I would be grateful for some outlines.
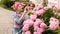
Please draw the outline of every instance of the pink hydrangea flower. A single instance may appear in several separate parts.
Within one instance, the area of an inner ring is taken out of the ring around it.
[[[36,32],[32,33],[35,34],[39,34]]]
[[[36,19],[35,23],[34,21],[34,26],[39,26],[42,22],[42,20],[38,19]]]
[[[47,28],[47,25],[45,23],[41,23],[40,26],[42,28]]]
[[[31,15],[30,18],[32,20],[36,20],[37,16],[38,15]]]
[[[30,31],[26,31],[25,34],[31,34],[31,32]]]
[[[59,20],[53,17],[51,17],[50,20],[50,25],[49,26],[51,30],[54,30],[58,29],[59,25]]]
[[[34,31],[34,33],[32,34],[42,34],[42,32],[38,31]],[[37,29],[38,29],[38,28],[37,27]]]
[[[60,10],[60,6],[56,9]]]
[[[59,25],[59,20],[53,17],[51,17],[50,20],[49,24],[50,22],[50,24],[53,23],[58,23]]]
[[[23,27],[23,31],[28,31],[29,29],[29,25],[27,24],[26,23]]]
[[[34,26],[34,31],[38,31],[36,30],[40,27],[37,26]]]
[[[56,4],[52,4],[50,8],[54,10],[56,10],[58,8],[54,5]]]
[[[37,32],[32,33],[35,34],[41,34],[43,33]]]
[[[55,30],[58,29],[59,25],[59,23],[54,23],[56,22],[52,23],[49,25],[49,26],[51,30]]]
[[[37,31],[39,33],[41,33],[45,31],[45,29],[43,28],[38,28]]]
[[[28,24],[29,20],[30,19],[28,19],[24,21],[23,24],[23,25]]]
[[[32,26],[34,23],[35,22],[30,19],[28,19],[22,23],[24,24],[22,25],[29,24],[27,25]]]
[[[49,7],[52,9],[56,6],[53,4]]]
[[[53,7],[55,7],[55,4],[50,5]]]
[[[53,10],[57,10],[57,7],[53,7]]]
[[[40,21],[41,23],[41,20],[37,18],[36,21]]]
[[[50,24],[50,26],[49,26],[51,30],[55,30],[58,29],[58,26],[54,25],[55,24]]]
[[[36,11],[35,10],[34,15],[38,15],[36,16],[40,15],[39,11]]]
[[[43,8],[43,6],[41,5],[37,6],[32,10],[37,11]]]
[[[37,6],[32,10],[34,11],[38,11],[38,7]]]
[[[49,24],[50,23],[54,23],[55,22],[55,18],[53,17],[51,17],[50,20]]]
[[[39,12],[41,16],[44,12],[44,10],[42,9],[40,10],[39,11]]]
[[[37,21],[35,23],[34,21],[34,26],[39,26],[40,23]]]
[[[40,5],[36,7],[40,9],[39,10],[44,8],[42,7],[44,6]]]
[[[31,27],[34,23],[34,21],[30,20],[28,21],[30,22],[28,22]]]
[[[44,11],[43,9],[40,10],[35,12],[34,14],[37,15],[41,15],[45,12]]]
[[[59,23],[55,23],[53,24],[57,27],[59,27]]]

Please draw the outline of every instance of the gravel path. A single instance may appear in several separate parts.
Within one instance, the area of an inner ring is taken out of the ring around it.
[[[0,7],[0,34],[12,34],[12,30],[13,24],[13,20],[11,16],[13,12],[14,11],[10,11]]]

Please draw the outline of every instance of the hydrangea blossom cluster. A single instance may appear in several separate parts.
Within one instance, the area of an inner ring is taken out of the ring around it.
[[[40,5],[38,6],[37,6],[32,10],[37,11],[39,10],[44,8],[42,7],[44,6]]]
[[[47,29],[47,25],[40,19],[36,19],[36,22],[35,20],[33,27],[34,25],[34,34],[42,34],[45,30],[46,27]]]
[[[38,16],[43,14],[45,12],[43,8],[44,8],[44,7],[40,5],[38,6],[37,6],[32,10],[36,12],[33,13]]]
[[[33,13],[35,14],[31,15],[30,14],[30,19],[25,20],[23,23],[23,30],[25,33],[26,34],[31,34],[31,31],[30,33],[29,29],[32,25],[34,28],[34,33],[32,34],[41,34],[46,30],[44,29],[48,27],[47,26],[41,19],[37,18],[37,16],[41,15],[45,12],[44,11],[42,8],[44,7],[41,6],[37,6],[40,7],[40,10],[39,10]],[[38,12],[38,13],[37,14],[37,12]]]
[[[59,25],[59,20],[53,17],[51,17],[50,20],[50,25],[49,26],[51,30],[54,30],[58,29]]]
[[[34,13],[33,15],[30,15],[30,19],[25,20],[23,23],[23,30],[25,33],[26,34],[31,34],[31,31],[29,30],[32,25],[34,29],[34,30],[33,34],[42,34],[48,26],[39,18],[36,17],[39,16],[40,16],[44,14],[45,10],[47,10],[49,7],[38,6],[33,9]],[[59,20],[53,17],[51,17],[49,23],[50,23],[49,27],[51,30],[55,30],[58,29],[59,25]],[[55,5],[52,5],[50,8],[54,10],[55,9]]]
[[[23,28],[23,32],[24,30],[25,34],[31,34],[31,31],[30,33],[29,29],[32,25],[34,28],[34,33],[32,34],[37,34],[35,33],[41,34],[39,33],[43,34],[41,33],[45,31],[45,28],[47,28],[47,26],[42,20],[37,18],[38,19],[34,19],[36,20],[34,21],[30,19],[26,19],[28,20],[24,21],[23,26],[24,24]]]

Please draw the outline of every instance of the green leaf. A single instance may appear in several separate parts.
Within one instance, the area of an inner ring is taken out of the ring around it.
[[[31,29],[29,29],[32,34],[33,34],[34,30],[34,29],[33,25],[32,27],[29,28]]]
[[[50,18],[54,16],[53,11],[53,10],[49,8],[47,11],[46,9],[46,11],[43,15],[42,17],[44,21],[44,24],[45,22],[48,26],[49,24],[49,22]]]

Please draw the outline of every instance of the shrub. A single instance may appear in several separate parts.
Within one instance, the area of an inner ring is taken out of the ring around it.
[[[14,1],[6,0],[2,0],[1,2],[7,7],[11,7],[14,3]]]

